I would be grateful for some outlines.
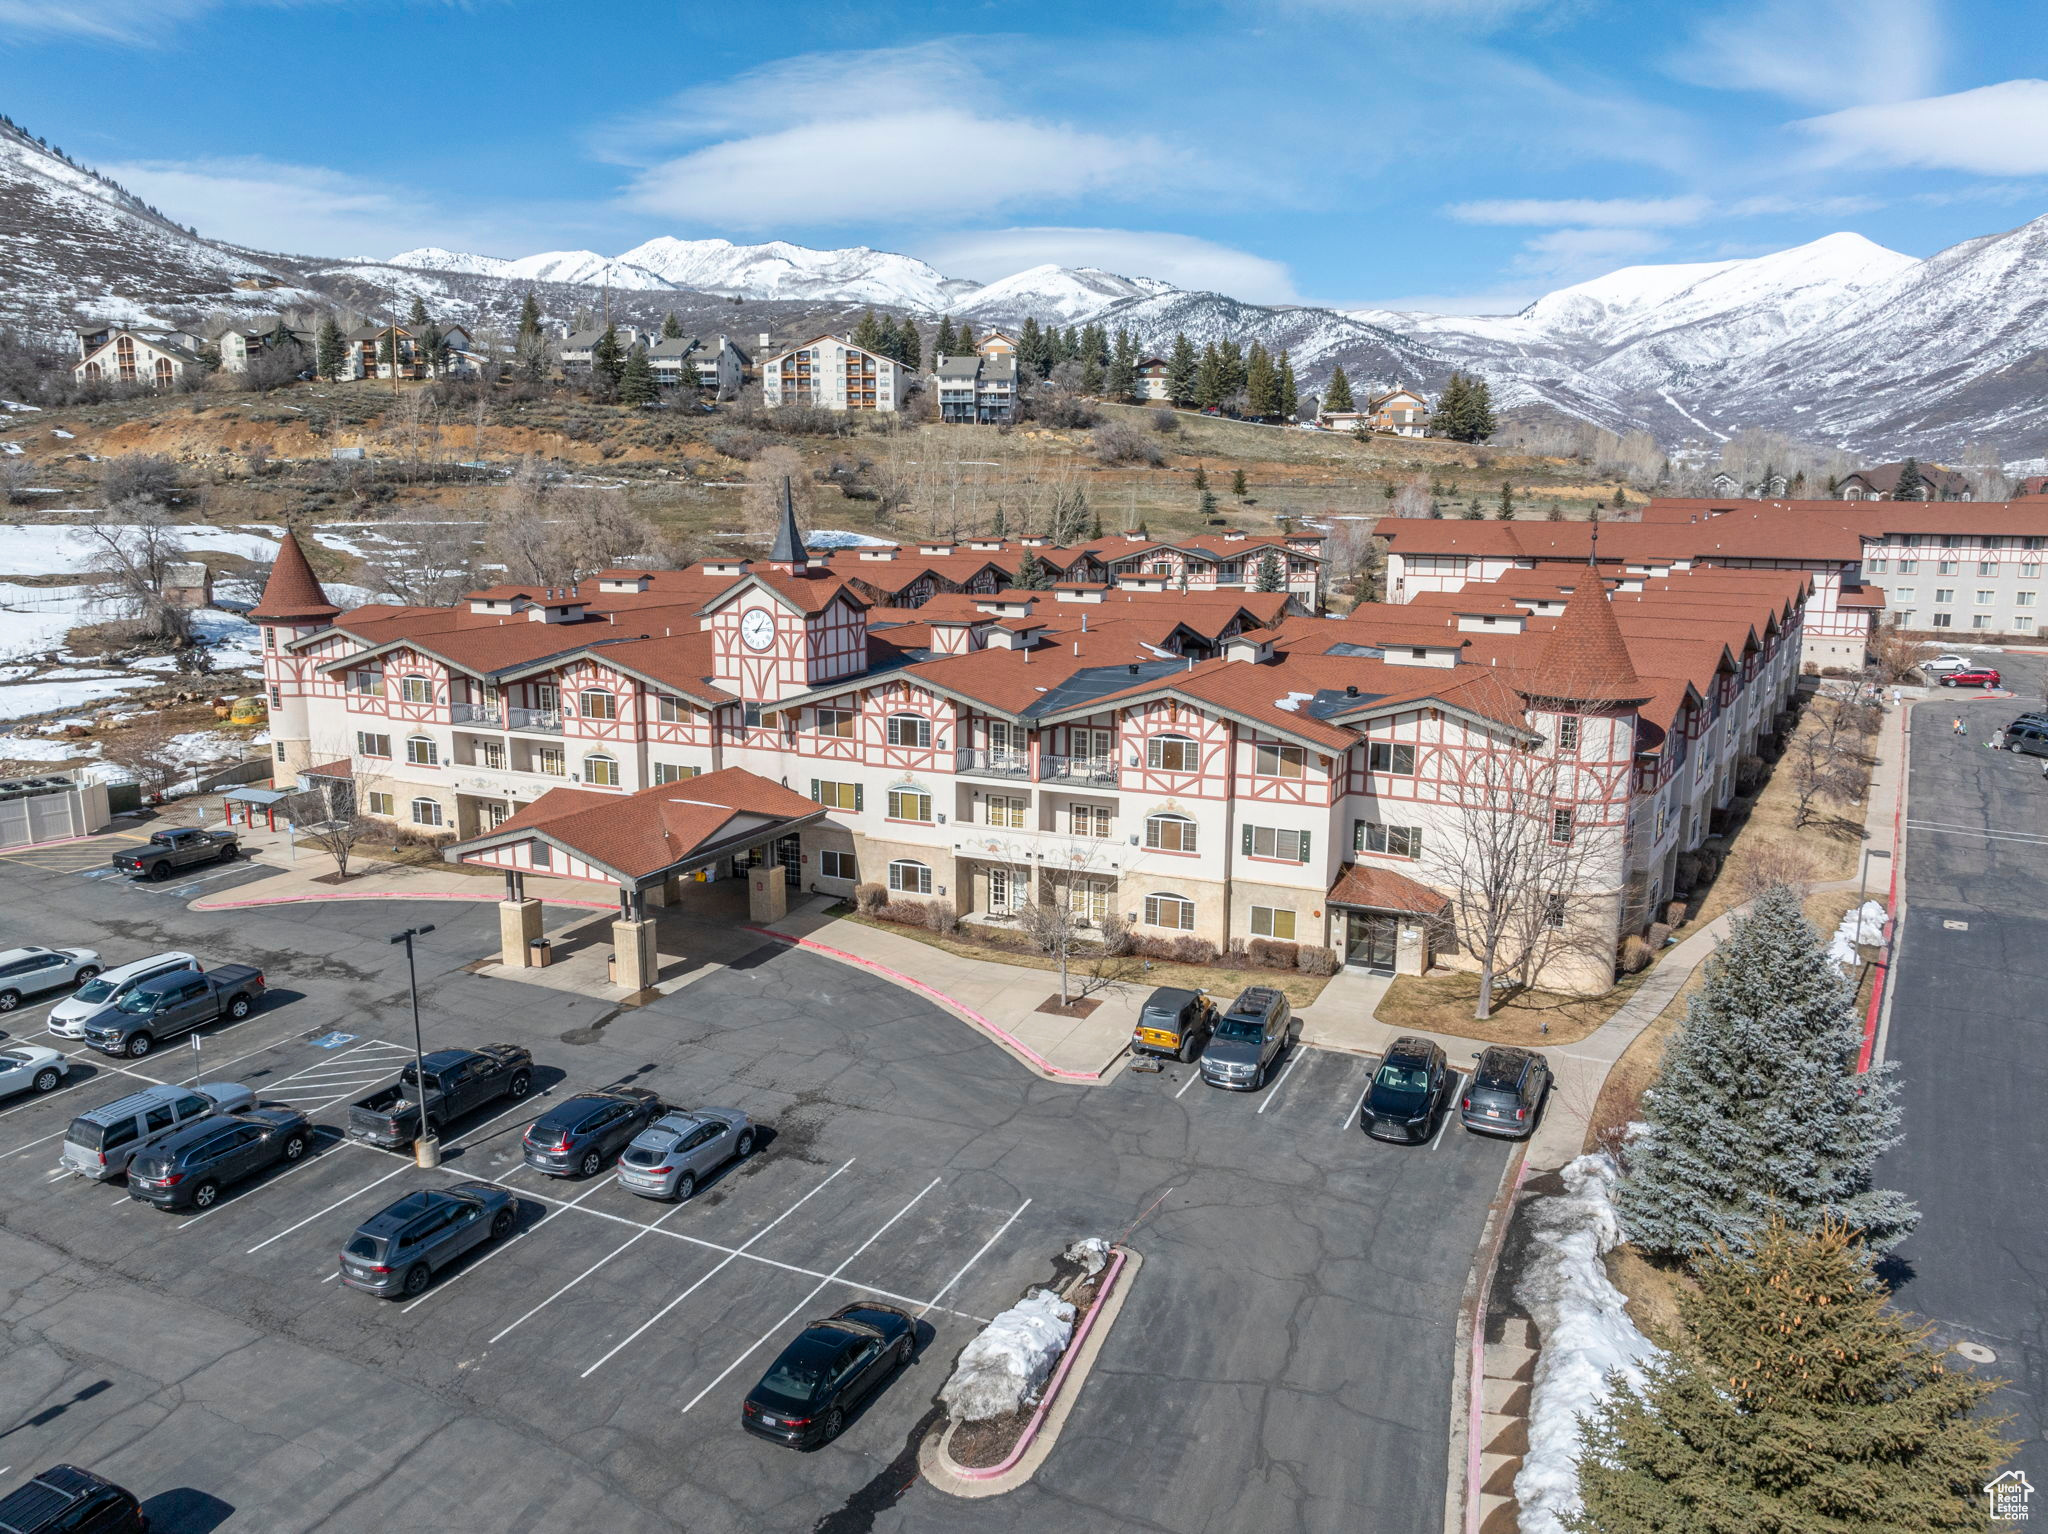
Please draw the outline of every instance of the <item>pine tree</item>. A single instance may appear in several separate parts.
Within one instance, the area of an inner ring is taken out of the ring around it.
[[[1278,378],[1270,357],[1262,345],[1255,341],[1252,345],[1246,364],[1246,412],[1255,419],[1269,420],[1279,414]]]
[[[530,290],[524,295],[518,323],[517,336],[523,350],[528,343],[539,339],[542,329],[542,313],[534,294]]]
[[[1917,459],[1909,456],[1903,464],[1896,482],[1892,498],[1898,501],[1921,500],[1926,498],[1927,483],[1918,466]]]
[[[1020,329],[1018,341],[1018,357],[1020,376],[1043,379],[1049,371],[1050,363],[1046,359],[1044,340],[1035,317],[1027,316]]]
[[[1643,1129],[1632,1142],[1616,1202],[1631,1242],[1649,1252],[1686,1256],[1751,1236],[1774,1211],[1803,1231],[1830,1217],[1846,1221],[1880,1251],[1908,1234],[1919,1216],[1902,1194],[1872,1188],[1874,1163],[1900,1139],[1894,1064],[1856,1071],[1863,1037],[1852,994],[1791,890],[1780,887],[1763,893],[1706,962],[1706,977],[1642,1102]]]
[[[683,331],[679,320],[672,310],[665,313],[660,332],[660,337],[664,340],[673,340],[682,338]]]
[[[976,342],[971,324],[963,322],[955,337],[956,353],[963,355],[976,351]]]
[[[1226,376],[1221,355],[1214,342],[1205,345],[1198,368],[1194,399],[1198,407],[1205,410],[1219,408],[1229,395],[1225,385]]]
[[[1284,587],[1285,573],[1277,554],[1269,551],[1260,561],[1257,567],[1255,589],[1261,593],[1272,593],[1281,591]]]
[[[1192,481],[1192,486],[1200,492],[1209,489],[1209,482],[1204,464],[1198,463],[1193,472]]]
[[[1334,368],[1332,376],[1324,397],[1322,407],[1325,413],[1352,412],[1355,408],[1351,386],[1343,367],[1339,365]]]
[[[1561,502],[1553,501],[1546,514],[1546,521],[1559,522],[1566,520]]]
[[[1243,350],[1235,340],[1224,340],[1217,348],[1222,370],[1222,401],[1232,401],[1245,390],[1247,382],[1247,363]]]
[[[866,309],[853,331],[850,340],[852,345],[870,353],[882,355],[882,338],[881,325],[871,307]]]
[[[1213,491],[1203,487],[1200,492],[1198,507],[1198,514],[1205,524],[1216,515],[1218,508],[1218,501]]]
[[[1248,484],[1246,472],[1241,467],[1233,471],[1231,487],[1231,492],[1235,498],[1243,499],[1248,496]]]
[[[415,295],[411,304],[408,320],[408,327],[416,333],[428,324],[429,316],[422,297]]]
[[[1041,590],[1049,588],[1052,583],[1050,574],[1043,563],[1034,552],[1027,550],[1020,562],[1014,583],[1017,588],[1025,590]]]
[[[659,388],[653,373],[646,347],[637,345],[631,349],[624,362],[619,385],[619,402],[629,406],[643,406],[651,404],[658,398]]]
[[[1300,398],[1298,385],[1287,349],[1282,349],[1277,358],[1277,381],[1279,405],[1279,413],[1284,420],[1292,421],[1297,417],[1300,407]]]
[[[1079,383],[1080,391],[1085,394],[1099,397],[1104,391],[1106,376],[1104,367],[1093,354],[1084,355]]]
[[[1641,1390],[1621,1383],[1583,1424],[1578,1484],[1583,1508],[1567,1525],[1580,1534],[1735,1534],[1764,1529],[1781,1534],[1911,1534],[1991,1528],[1981,1490],[2016,1449],[1997,1435],[2007,1419],[1979,1415],[1998,1383],[1952,1367],[1929,1333],[1889,1307],[1866,1248],[1836,1221],[1802,1233],[1773,1218],[1739,1247],[1718,1246],[1694,1268],[1698,1289],[1679,1291],[1680,1333],[1647,1368]]]
[[[1626,507],[1624,487],[1617,485],[1611,503],[1614,508],[1619,509]]]
[[[1453,440],[1466,440],[1463,434],[1469,413],[1469,390],[1463,374],[1453,371],[1436,405],[1428,427],[1433,434]]]
[[[1130,402],[1136,398],[1138,387],[1137,369],[1139,358],[1135,334],[1119,327],[1115,336],[1110,365],[1107,371],[1106,393],[1109,398],[1121,402]]]
[[[446,361],[448,348],[445,336],[436,323],[429,321],[418,335],[416,342],[416,353],[425,364],[430,376],[438,376]]]
[[[607,323],[602,334],[592,348],[592,373],[607,387],[616,390],[622,380],[625,364],[624,352],[618,337],[616,323]]]
[[[1496,515],[1498,520],[1511,520],[1515,513],[1515,502],[1513,488],[1511,482],[1504,480],[1500,488]]]
[[[1465,419],[1466,435],[1459,440],[1471,442],[1483,442],[1492,436],[1497,429],[1490,399],[1490,387],[1483,378],[1474,377],[1468,381],[1468,396]]]
[[[1177,333],[1169,353],[1166,383],[1169,398],[1174,404],[1185,405],[1195,402],[1198,392],[1199,359],[1191,343],[1185,335]]]
[[[955,355],[956,347],[953,326],[949,315],[942,315],[934,342],[934,357]]]
[[[316,366],[321,377],[329,381],[338,380],[346,364],[346,344],[342,332],[334,315],[330,313],[324,316],[318,329],[316,341]]]

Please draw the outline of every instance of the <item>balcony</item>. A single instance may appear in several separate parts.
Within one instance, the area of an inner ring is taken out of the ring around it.
[[[956,752],[955,772],[961,775],[1010,779],[1030,779],[1029,753],[1011,749],[994,750],[975,749],[962,749]]]
[[[506,710],[508,717],[507,729],[535,733],[561,734],[563,730],[562,717],[558,709],[547,710],[511,707]]]
[[[451,722],[457,725],[471,724],[499,728],[503,727],[503,714],[501,706],[460,702],[456,702],[451,705]]]
[[[1081,757],[1046,755],[1041,758],[1040,781],[1106,788],[1115,788],[1119,780],[1119,771],[1113,759],[1104,757]]]

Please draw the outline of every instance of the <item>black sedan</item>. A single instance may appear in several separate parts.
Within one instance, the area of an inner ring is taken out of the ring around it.
[[[411,1192],[360,1225],[339,1256],[341,1283],[386,1299],[417,1295],[425,1290],[435,1273],[488,1240],[502,1239],[513,1232],[518,1218],[512,1194],[499,1186],[470,1182],[445,1189]]]
[[[1404,1035],[1389,1046],[1360,1107],[1361,1128],[1373,1138],[1411,1144],[1428,1142],[1453,1077],[1444,1050],[1430,1040]]]
[[[1461,1121],[1469,1132],[1523,1139],[1534,1132],[1538,1113],[1552,1078],[1545,1056],[1528,1050],[1507,1046],[1494,1046],[1475,1054],[1476,1067],[1460,1102]]]
[[[792,1447],[811,1449],[837,1436],[847,1415],[912,1359],[916,1346],[916,1324],[905,1311],[872,1302],[860,1302],[844,1307],[829,1318],[811,1322],[783,1351],[744,1400],[740,1422],[747,1431]]]
[[[137,1149],[127,1168],[129,1196],[167,1210],[206,1210],[214,1205],[226,1185],[242,1181],[278,1165],[298,1162],[311,1146],[313,1126],[305,1115],[289,1107],[271,1106],[200,1118]]]
[[[525,1164],[551,1176],[593,1176],[612,1163],[635,1137],[667,1111],[657,1094],[642,1088],[618,1087],[582,1094],[566,1100],[533,1122],[522,1137]]]

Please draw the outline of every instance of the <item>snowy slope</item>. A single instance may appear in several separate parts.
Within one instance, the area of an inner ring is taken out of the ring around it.
[[[1171,285],[1157,279],[1125,277],[1093,267],[1071,268],[1046,263],[1009,276],[954,299],[951,312],[962,317],[990,322],[1019,323],[1025,316],[1065,324],[1094,315],[1110,304],[1177,291]]]
[[[644,290],[666,290],[675,285],[642,268],[589,251],[564,251],[546,252],[512,260],[426,247],[394,255],[384,265],[494,277],[507,280],[548,282]]]
[[[935,314],[976,284],[947,277],[916,258],[862,247],[823,251],[779,241],[749,246],[718,239],[688,241],[662,235],[619,255],[618,261],[652,272],[680,288],[755,299],[828,300],[879,304]]]

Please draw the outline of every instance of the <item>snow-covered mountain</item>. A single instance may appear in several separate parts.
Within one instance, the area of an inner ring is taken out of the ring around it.
[[[507,280],[563,283],[637,290],[662,290],[677,286],[657,274],[623,260],[609,258],[590,251],[550,251],[512,260],[448,251],[431,246],[393,255],[385,265],[495,277]]]
[[[1130,278],[1093,267],[1070,268],[1046,263],[998,280],[954,299],[950,308],[958,316],[979,321],[1016,324],[1027,316],[1064,325],[1096,314],[1113,303],[1179,291],[1170,284],[1154,278]]]
[[[752,299],[858,302],[935,313],[975,284],[946,277],[924,262],[908,256],[862,247],[820,251],[778,240],[758,245],[737,245],[723,239],[684,240],[663,235],[621,254],[618,261],[655,273],[678,288]]]

